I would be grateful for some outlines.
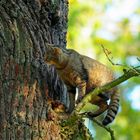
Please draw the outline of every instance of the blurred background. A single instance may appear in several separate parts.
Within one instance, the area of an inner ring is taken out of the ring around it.
[[[123,74],[123,69],[127,67],[119,66],[113,66],[109,61],[105,55],[101,46],[102,44],[110,53],[110,57],[113,62],[119,64],[126,65],[129,67],[134,66],[140,65],[140,61],[137,60],[140,58],[140,0],[69,0],[69,18],[67,40],[67,47],[74,49],[81,53],[91,57],[98,60],[107,65],[113,69],[117,77]],[[116,140],[140,140],[140,77],[136,77],[129,80],[119,85],[121,96],[121,104],[119,112],[115,120],[111,125],[115,132]],[[93,125],[89,121],[89,126],[96,140],[109,140],[110,138],[109,134],[104,129],[99,127],[100,126]]]

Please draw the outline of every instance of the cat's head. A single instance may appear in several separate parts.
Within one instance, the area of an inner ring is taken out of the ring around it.
[[[61,49],[57,47],[49,47],[46,51],[46,53],[44,57],[44,61],[49,64],[53,64],[56,65],[54,64],[59,63],[60,58],[63,53]]]

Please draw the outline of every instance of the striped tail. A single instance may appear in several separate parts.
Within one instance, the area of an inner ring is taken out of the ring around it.
[[[111,95],[111,99],[107,113],[107,114],[102,123],[103,125],[107,125],[113,121],[114,120],[119,108],[119,103],[120,93],[119,95],[118,91],[116,87],[113,91],[113,94]]]

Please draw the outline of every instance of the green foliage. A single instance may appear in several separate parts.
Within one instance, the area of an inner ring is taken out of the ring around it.
[[[128,67],[120,66],[114,66],[109,62],[104,53],[101,47],[101,44],[112,53],[108,56],[110,56],[112,61],[115,63],[126,65],[130,67],[132,66],[136,66],[140,65],[140,61],[137,60],[137,57],[140,57],[140,8],[136,2],[133,7],[129,9],[125,9],[125,2],[132,4],[130,0],[126,0],[122,2],[118,0],[114,1],[108,0],[94,0],[96,1],[90,0],[87,1],[83,0],[70,0],[69,15],[68,37],[67,35],[68,43],[68,47],[78,50],[81,53],[97,59],[102,62],[108,65],[114,70],[117,76],[123,74],[123,69]],[[134,99],[132,100],[128,99],[132,96],[134,96],[133,91],[136,87],[136,86],[140,86],[140,78],[136,77],[126,82],[120,86],[121,100],[121,105],[120,110],[113,124],[111,125],[114,129],[117,140],[139,140],[140,136],[140,107],[136,109],[133,105]],[[96,127],[95,139],[108,140],[110,136],[102,129],[94,124],[95,129]],[[124,9],[121,14],[121,9]]]

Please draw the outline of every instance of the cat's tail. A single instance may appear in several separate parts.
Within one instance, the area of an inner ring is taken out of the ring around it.
[[[117,88],[114,88],[113,91],[113,93],[112,93],[109,105],[106,116],[105,117],[103,121],[102,122],[103,125],[107,125],[113,121],[114,120],[119,108],[119,105],[120,95]]]

